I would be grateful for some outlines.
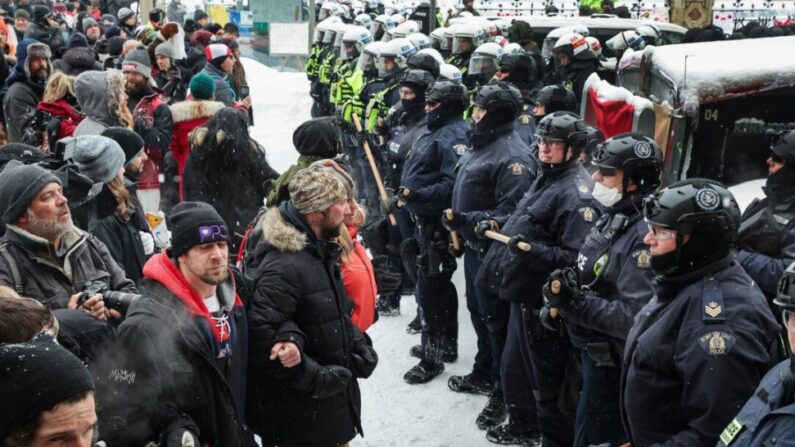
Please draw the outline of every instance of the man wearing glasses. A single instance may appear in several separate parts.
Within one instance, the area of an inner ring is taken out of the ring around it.
[[[752,202],[744,212],[739,230],[737,259],[770,300],[776,296],[776,286],[787,266],[795,261],[795,131],[790,131],[782,136],[771,148],[771,154],[767,161],[769,175],[764,190],[766,198]]]
[[[780,280],[777,297],[773,301],[775,305],[782,309],[782,321],[785,327],[790,347],[790,354],[788,359],[780,363],[767,373],[757,389],[743,408],[721,433],[719,447],[738,447],[768,445],[776,439],[791,440],[795,434],[795,425],[792,417],[795,413],[795,395],[792,391],[795,387],[795,351],[792,350],[795,345],[795,264],[789,266]]]
[[[644,239],[650,250],[650,266],[656,274],[655,297],[639,311],[628,336],[624,353],[621,383],[621,401],[622,419],[632,445],[664,445],[711,446],[717,443],[721,432],[733,418],[739,405],[747,400],[763,375],[776,360],[779,327],[761,291],[734,258],[733,250],[740,221],[739,207],[731,193],[720,183],[704,179],[689,179],[672,185],[645,200],[643,214],[650,227]]]
[[[643,200],[653,194],[660,182],[663,158],[661,149],[654,140],[638,134],[628,133],[618,135],[597,146],[592,155],[592,163],[597,169],[591,177],[595,182],[593,198],[603,206],[604,213],[594,226],[580,249],[575,266],[552,272],[543,290],[546,307],[540,313],[542,325],[558,331],[563,321],[583,370],[583,386],[578,405],[575,423],[575,447],[606,443],[618,445],[628,442],[621,423],[619,407],[621,363],[625,341],[637,312],[651,299],[654,292],[652,281],[654,276],[649,249],[642,241],[649,229],[641,213]],[[552,293],[552,281],[560,283],[560,291]],[[553,308],[560,312],[561,318],[549,318]]]

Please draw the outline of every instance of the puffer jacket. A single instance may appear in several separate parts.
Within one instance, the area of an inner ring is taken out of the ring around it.
[[[378,290],[376,285],[372,263],[365,249],[357,239],[358,228],[352,225],[346,228],[353,242],[353,249],[346,263],[340,261],[340,267],[346,292],[353,302],[354,306],[352,317],[352,321],[363,333],[374,323],[376,298]]]
[[[347,443],[362,431],[360,420],[360,392],[356,379],[339,380],[329,366],[345,367],[355,377],[367,378],[378,364],[375,352],[351,320],[352,303],[346,294],[337,261],[342,247],[331,241],[317,239],[304,218],[289,201],[278,207],[271,208],[262,219],[264,239],[256,248],[261,261],[253,274],[255,291],[249,314],[251,379],[248,393],[256,400],[260,417],[251,423],[263,438],[263,445],[335,446]],[[302,363],[287,369],[278,361],[269,360],[271,349],[279,341],[294,341],[302,353]],[[292,323],[296,330],[285,330],[285,323]]]

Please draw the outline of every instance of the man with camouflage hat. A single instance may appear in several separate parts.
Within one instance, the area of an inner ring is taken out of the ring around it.
[[[356,378],[368,378],[377,365],[377,356],[369,341],[351,321],[352,301],[347,297],[337,261],[342,249],[334,240],[339,234],[341,222],[352,213],[347,203],[345,186],[335,175],[323,169],[311,167],[299,171],[288,185],[290,200],[270,209],[261,220],[264,237],[252,254],[258,261],[254,270],[255,294],[250,306],[249,320],[251,381],[249,385],[249,395],[255,403],[257,414],[249,414],[249,421],[265,445],[344,445],[362,432],[360,420],[360,392]]]

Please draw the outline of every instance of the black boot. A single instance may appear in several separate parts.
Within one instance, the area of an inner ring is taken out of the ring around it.
[[[404,381],[409,384],[421,384],[426,383],[444,372],[444,364],[442,363],[434,364],[421,361],[404,375]]]
[[[476,419],[476,424],[480,430],[490,430],[502,423],[505,418],[507,413],[507,409],[501,388],[498,384],[490,394],[486,405]]]
[[[421,321],[418,313],[417,316],[408,324],[406,329],[407,333],[412,334],[418,334],[422,331],[422,326]]]
[[[517,429],[509,423],[506,423],[488,431],[486,436],[488,441],[502,445],[517,445],[527,447],[541,447],[542,443],[541,438],[541,434],[537,431]]]
[[[457,359],[457,353],[446,351],[440,355],[440,360],[445,363],[454,363]],[[410,356],[420,359],[423,359],[423,349],[421,345],[414,345],[410,350]]]
[[[494,385],[488,380],[480,380],[471,373],[463,376],[452,376],[448,381],[448,386],[452,391],[470,394],[489,395]]]

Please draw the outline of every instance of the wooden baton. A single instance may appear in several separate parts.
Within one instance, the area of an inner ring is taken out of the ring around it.
[[[365,152],[371,169],[373,173],[381,198],[385,205],[388,205],[389,201],[389,197],[384,186],[369,144],[365,139],[364,144]],[[353,112],[352,118],[358,133],[363,133],[363,129],[359,118],[357,114]],[[395,215],[387,208],[387,214],[390,222],[393,226],[397,226],[397,221]]]
[[[456,252],[460,252],[461,246],[460,240],[458,236],[457,231],[451,230],[450,235],[451,233],[451,241],[452,245]],[[446,209],[444,212],[445,216],[448,221],[452,221],[454,217],[454,213],[453,213],[452,209]]]
[[[504,244],[508,244],[511,238],[503,234],[490,230],[485,230],[485,236],[493,240],[500,242]],[[517,247],[521,250],[527,252],[531,252],[531,244],[524,242],[518,242]]]
[[[556,294],[560,293],[561,288],[561,284],[559,280],[553,280],[550,286],[550,289],[552,293],[558,295]],[[549,314],[552,319],[556,319],[558,315],[559,312],[557,308],[550,308]]]

